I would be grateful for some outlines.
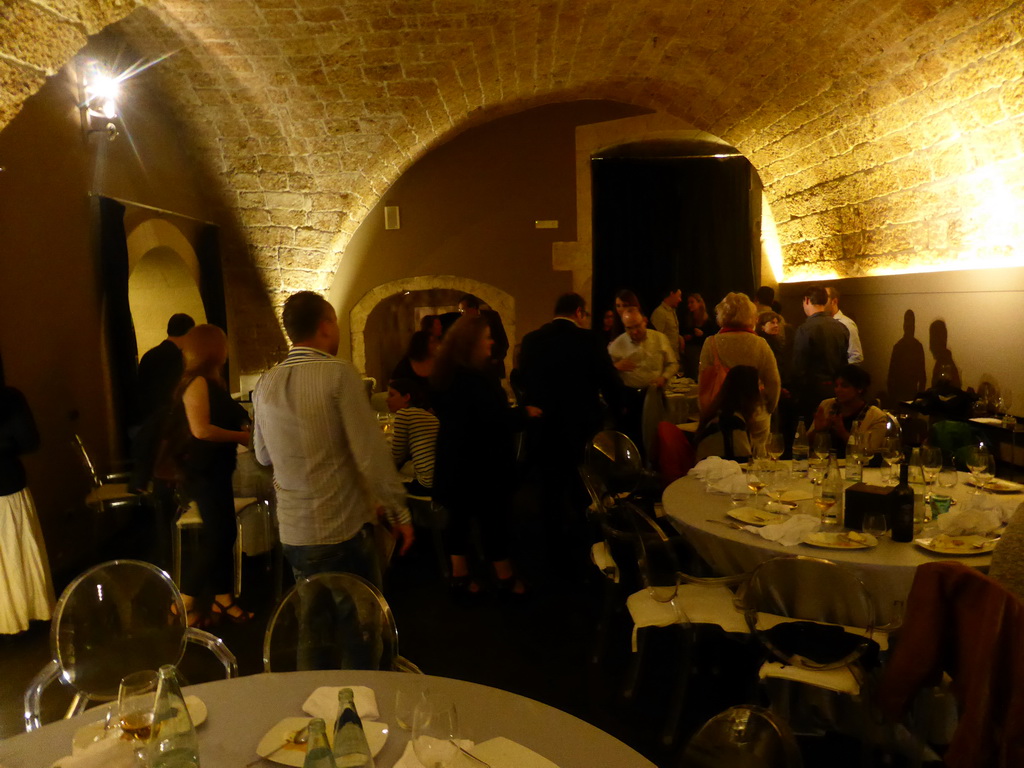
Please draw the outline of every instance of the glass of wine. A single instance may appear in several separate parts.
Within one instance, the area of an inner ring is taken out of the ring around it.
[[[758,498],[759,492],[767,486],[762,477],[762,473],[755,470],[752,463],[748,468],[746,475],[747,487],[753,492],[754,496],[752,504],[755,508],[759,508]]]
[[[939,473],[942,468],[942,454],[941,449],[935,446],[921,446],[920,453],[922,472],[926,488],[925,502],[929,503],[931,498],[932,492],[931,488],[936,481]]]
[[[129,674],[122,678],[119,688],[117,706],[119,725],[122,733],[122,737],[137,742],[140,746],[150,738],[154,716],[154,710],[158,676],[157,672],[152,670],[142,670]]]
[[[837,514],[833,510],[838,500],[830,488],[826,488],[827,483],[820,483],[815,486],[814,491],[814,502],[819,511],[822,530],[826,531],[835,529],[839,522]]]
[[[982,444],[970,448],[967,453],[967,466],[972,476],[972,480],[975,487],[975,494],[980,493],[985,484],[992,479],[992,475],[988,475],[987,479],[983,480],[983,476],[988,474],[989,463],[991,455],[987,447]]]
[[[829,451],[833,450],[831,433],[827,432],[816,432],[813,437],[812,450],[819,460],[823,461],[828,458]]]
[[[897,437],[887,437],[885,441],[881,455],[884,462],[889,470],[888,485],[897,485],[899,476],[899,464],[903,461],[904,455],[901,440]]]
[[[768,478],[766,492],[770,500],[775,503],[776,511],[790,513],[794,510],[792,506],[783,502],[783,497],[786,491],[790,488],[792,481],[792,474],[790,469],[784,465],[780,465]]]
[[[450,700],[435,694],[425,694],[418,702],[413,714],[412,735],[413,752],[425,768],[446,768],[452,764],[459,751],[454,740],[457,736],[457,716],[455,706]]]
[[[768,437],[766,444],[766,452],[773,461],[778,461],[784,451],[784,439],[782,434],[777,432],[772,432]]]

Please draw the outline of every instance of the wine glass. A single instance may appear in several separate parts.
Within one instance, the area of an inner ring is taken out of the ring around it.
[[[413,714],[412,739],[414,753],[425,768],[445,768],[450,765],[460,750],[454,741],[457,735],[457,716],[454,704],[449,700],[434,694],[425,694],[417,704]]]
[[[754,494],[754,498],[752,503],[755,508],[758,507],[758,496],[761,490],[765,488],[766,484],[763,480],[760,473],[755,470],[751,464],[746,473],[746,478],[747,486]]]
[[[141,670],[122,677],[119,688],[117,707],[119,723],[123,737],[141,743],[148,741],[152,730],[158,675],[154,670]]]
[[[977,473],[978,480],[980,481],[980,489],[984,489],[996,476],[996,462],[995,457],[990,454],[987,458],[984,465],[980,467]]]
[[[831,490],[826,488],[824,483],[818,483],[814,489],[814,502],[818,509],[820,514],[820,521],[824,530],[838,525],[838,517],[832,510],[838,500]]]
[[[955,467],[941,469],[938,474],[937,481],[939,486],[947,490],[947,495],[951,495],[951,490],[958,484],[958,474]]]
[[[929,502],[932,494],[931,487],[935,482],[942,467],[942,456],[941,449],[935,446],[921,446],[920,453],[922,472],[926,488],[925,503]]]
[[[828,458],[828,454],[832,449],[832,442],[831,433],[827,432],[816,432],[813,437],[813,441],[812,450],[819,460],[823,461]]]
[[[877,540],[884,536],[888,530],[888,522],[885,514],[880,512],[865,513],[862,523],[862,532],[874,536]]]
[[[784,439],[782,434],[777,432],[772,432],[768,437],[766,444],[766,450],[770,458],[774,461],[778,461],[784,451]]]
[[[792,481],[792,474],[790,469],[784,465],[780,465],[777,470],[773,472],[768,480],[766,492],[769,498],[776,503],[777,507],[786,512],[792,511],[791,507],[783,503],[783,496],[790,486]]]
[[[975,493],[980,493],[983,486],[981,475],[986,474],[991,456],[987,447],[982,444],[972,447],[968,450],[966,459],[968,469],[972,475],[975,488]],[[987,479],[991,480],[991,476]]]
[[[888,437],[885,440],[881,454],[883,461],[889,469],[889,474],[888,485],[894,485],[898,483],[898,468],[904,457],[902,445],[900,438],[896,437]]]

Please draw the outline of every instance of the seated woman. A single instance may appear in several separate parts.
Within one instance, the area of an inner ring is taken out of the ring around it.
[[[437,417],[426,409],[426,395],[415,381],[408,379],[396,379],[389,382],[387,404],[390,411],[396,415],[392,435],[392,457],[397,467],[401,468],[406,462],[411,460],[415,476],[411,481],[404,482],[409,495],[431,496],[432,492],[436,446],[439,423]]]
[[[711,408],[698,426],[696,453],[697,461],[713,455],[743,463],[750,457],[752,450],[748,424],[754,417],[762,403],[758,369],[748,365],[737,365],[730,369]]]
[[[395,367],[391,375],[391,380],[404,379],[415,381],[425,394],[429,388],[429,378],[433,370],[435,353],[438,345],[438,338],[432,335],[431,331],[421,330],[415,332],[412,336],[405,356]]]
[[[870,375],[857,365],[849,364],[839,368],[834,381],[835,397],[823,400],[818,407],[808,439],[812,440],[815,433],[826,432],[831,434],[833,448],[839,458],[845,457],[845,452],[851,431],[855,431],[862,436],[865,455],[881,451],[885,439],[887,418],[883,411],[876,406],[868,404],[865,398],[866,391],[870,385]]]

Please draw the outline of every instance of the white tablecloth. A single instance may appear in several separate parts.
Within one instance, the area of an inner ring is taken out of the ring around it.
[[[218,768],[238,768],[256,758],[255,749],[262,736],[285,716],[303,717],[302,704],[312,691],[323,685],[366,685],[375,691],[382,721],[392,725],[386,742],[376,761],[378,768],[391,768],[401,757],[410,735],[396,726],[394,718],[395,693],[399,688],[417,691],[424,689],[453,699],[458,711],[460,736],[478,743],[498,736],[507,737],[551,760],[561,768],[591,768],[653,768],[653,764],[621,742],[597,728],[559,710],[515,694],[481,685],[445,678],[394,672],[358,671],[314,671],[255,675],[185,687],[184,693],[197,695],[208,705],[208,721],[197,729],[202,765]],[[0,743],[0,764],[5,768],[44,768],[71,751],[71,737],[78,728],[101,718],[104,710],[97,707],[78,717],[46,725],[35,732],[15,736]],[[277,764],[263,759],[258,765],[270,767]]]
[[[843,550],[818,548],[803,544],[787,547],[768,541],[753,533],[734,529],[713,521],[726,521],[731,502],[727,495],[706,493],[702,482],[691,476],[674,481],[664,492],[663,503],[666,514],[672,518],[678,529],[692,544],[700,556],[720,575],[731,575],[748,572],[765,560],[784,554],[796,554],[817,557],[846,564],[855,569],[874,598],[880,623],[892,618],[895,604],[907,599],[917,565],[943,559],[954,559],[986,571],[991,561],[990,554],[958,558],[930,553],[911,543],[898,543],[885,536],[876,548],[859,550]],[[986,493],[985,502],[1011,511],[1024,499],[1024,495],[1016,494],[1001,496]],[[961,482],[952,494],[962,505],[973,489]],[[881,484],[880,470],[865,470],[865,482]],[[818,515],[811,501],[800,502],[797,512]],[[810,492],[810,483],[803,479],[792,487]]]

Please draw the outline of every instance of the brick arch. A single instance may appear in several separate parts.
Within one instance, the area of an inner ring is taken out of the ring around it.
[[[1006,227],[1007,213],[1021,213],[1024,157],[1023,0],[872,0],[721,3],[717,0],[606,2],[602,0],[565,0],[553,6],[518,0],[501,3],[426,4],[411,0],[382,3],[299,0],[154,0],[141,9],[135,0],[41,0],[19,4],[0,18],[0,126],[11,119],[21,103],[95,31],[123,18],[116,31],[149,56],[183,48],[160,67],[160,77],[203,161],[217,173],[269,294],[280,297],[298,288],[326,289],[358,224],[409,164],[462,127],[524,104],[588,97],[611,98],[656,109],[722,138],[745,153],[760,173],[776,222],[788,277],[868,274],[940,265],[971,266],[981,254],[994,253],[1006,263],[1021,259],[1023,215]]]
[[[515,348],[517,338],[515,320],[516,314],[514,297],[493,285],[470,278],[451,275],[422,275],[388,282],[371,289],[358,300],[349,313],[349,325],[351,337],[352,361],[359,371],[365,370],[366,362],[365,340],[364,335],[367,321],[372,311],[381,301],[406,291],[428,290],[438,288],[445,288],[476,296],[493,309],[501,316],[511,349]]]

